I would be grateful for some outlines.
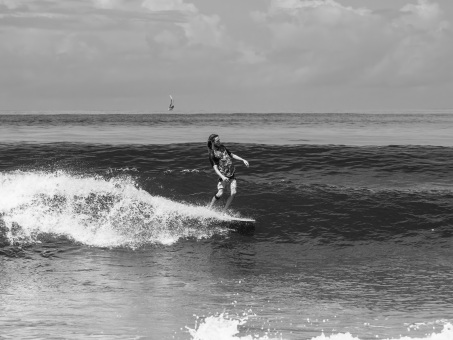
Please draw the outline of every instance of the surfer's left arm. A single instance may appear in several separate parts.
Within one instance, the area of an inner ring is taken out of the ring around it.
[[[249,166],[248,160],[247,162],[245,159],[244,159],[235,154],[232,153],[231,155],[232,157],[233,158],[237,160],[242,161],[248,168]]]

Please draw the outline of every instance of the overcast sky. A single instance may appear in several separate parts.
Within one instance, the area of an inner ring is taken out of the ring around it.
[[[303,112],[310,111],[453,108],[453,0],[0,0],[0,109],[45,110],[126,110],[166,111],[171,93],[175,100],[175,112],[211,111],[256,112]]]

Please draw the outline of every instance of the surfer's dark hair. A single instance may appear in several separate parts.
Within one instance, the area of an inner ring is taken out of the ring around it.
[[[207,148],[210,150],[212,148],[212,144],[215,138],[218,137],[218,134],[211,134],[208,138],[207,144]]]

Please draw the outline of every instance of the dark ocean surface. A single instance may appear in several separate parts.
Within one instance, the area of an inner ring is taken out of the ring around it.
[[[453,340],[453,113],[376,114],[99,114],[75,112],[68,114],[3,112],[0,120],[0,339],[328,339],[333,340],[372,339]],[[255,231],[239,232],[229,229],[221,210],[225,197],[212,211],[206,207],[216,191],[217,178],[209,163],[205,141],[211,133],[218,133],[224,145],[250,163],[249,169],[236,160],[238,193],[227,215],[256,219]]]

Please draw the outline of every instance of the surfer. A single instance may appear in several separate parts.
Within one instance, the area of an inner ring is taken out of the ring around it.
[[[220,137],[216,134],[211,134],[208,139],[207,145],[210,163],[216,173],[219,177],[217,188],[217,192],[212,199],[209,208],[211,208],[215,203],[218,200],[222,197],[224,190],[228,187],[230,191],[230,195],[223,210],[226,211],[230,205],[236,193],[236,188],[235,169],[232,159],[240,160],[249,168],[249,163],[245,160],[237,155],[232,153],[220,142]]]
[[[169,96],[171,100],[168,110],[171,111],[174,109],[173,99],[171,95],[169,95]]]

